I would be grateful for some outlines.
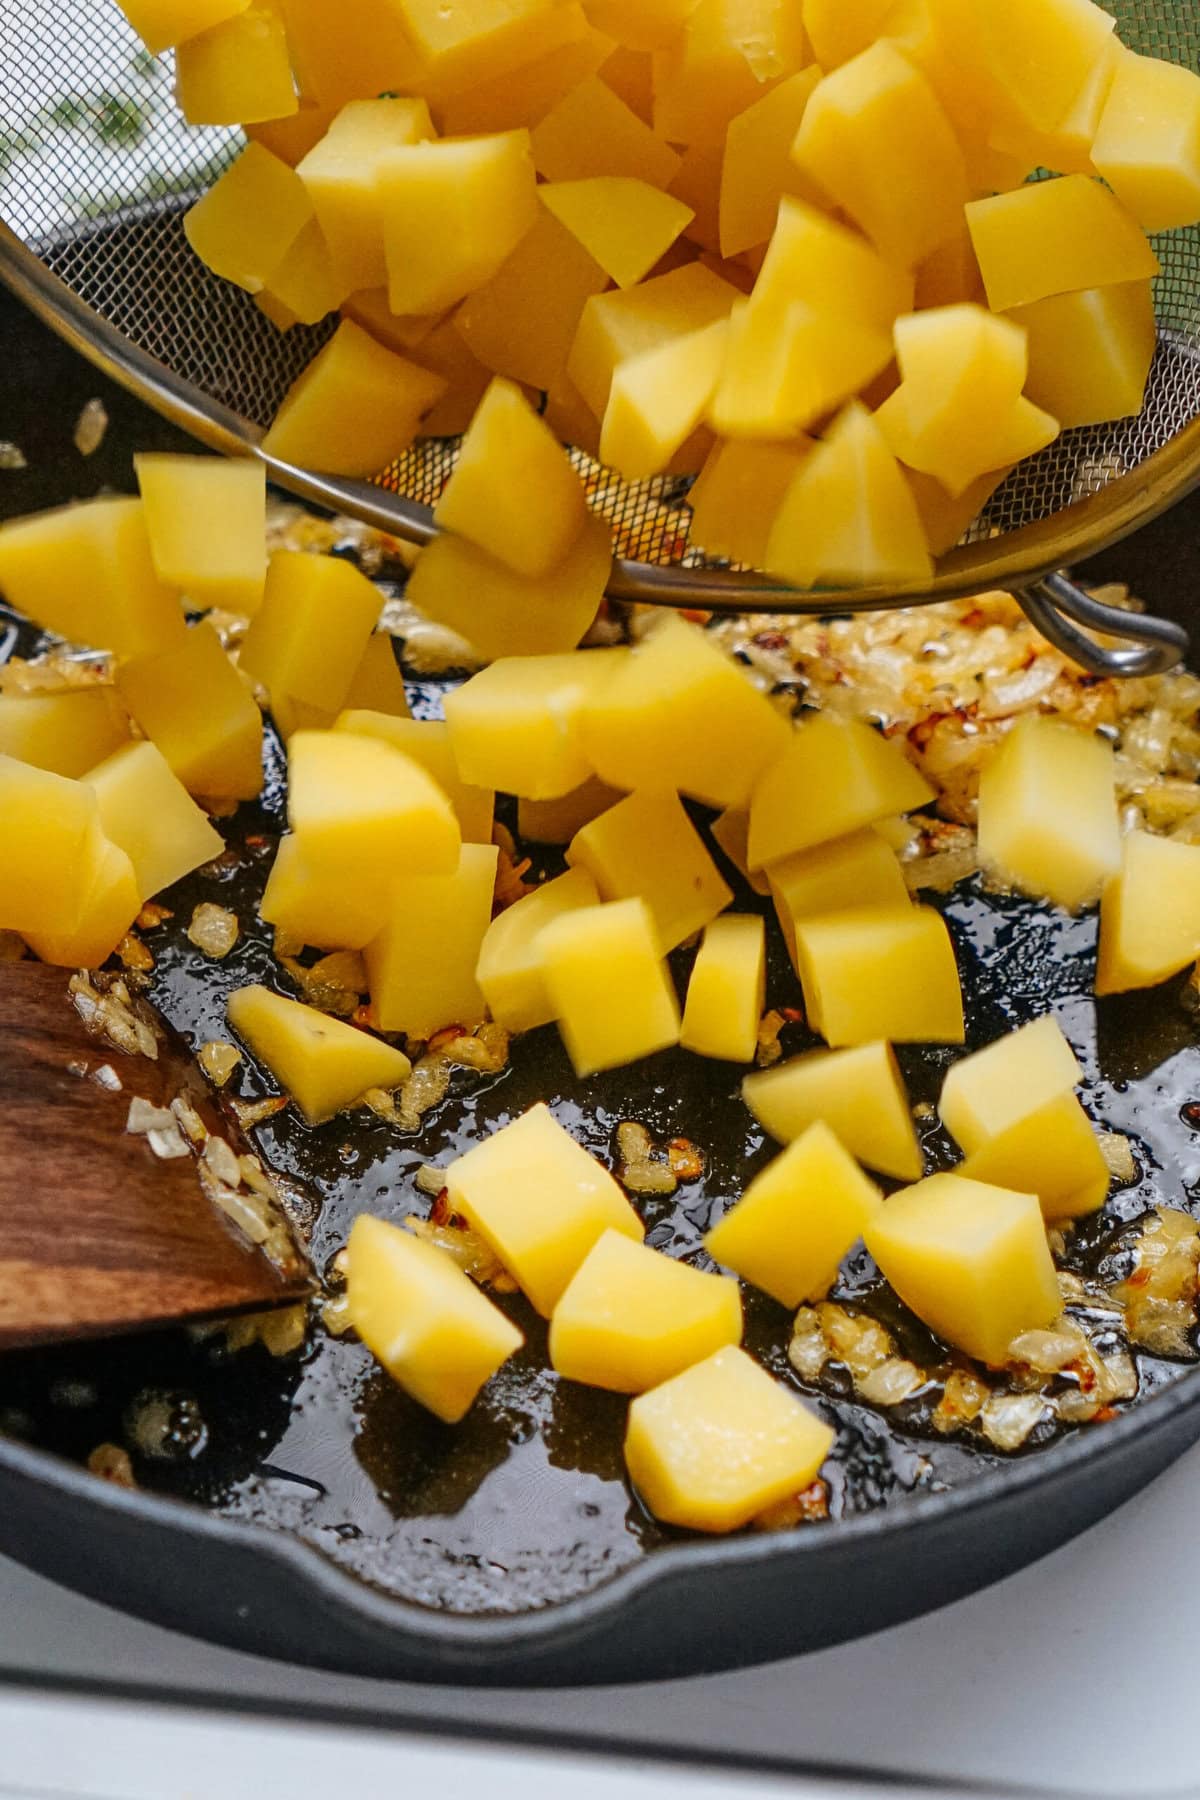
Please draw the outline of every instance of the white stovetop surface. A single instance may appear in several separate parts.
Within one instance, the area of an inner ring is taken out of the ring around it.
[[[486,1783],[497,1800],[519,1793],[527,1800],[705,1800],[708,1794],[748,1800],[785,1790],[778,1775],[790,1765],[786,1793],[809,1800],[879,1795],[880,1781],[836,1776],[837,1769],[899,1774],[898,1797],[920,1792],[925,1778],[954,1794],[1004,1787],[1093,1796],[1200,1795],[1195,1614],[1200,1570],[1200,1447],[1136,1500],[1060,1552],[992,1589],[921,1620],[837,1649],[739,1674],[621,1689],[494,1693],[353,1680],[257,1660],[169,1634],[74,1597],[0,1559],[0,1677],[14,1685],[0,1688],[0,1793],[112,1800],[231,1800],[283,1793],[304,1800],[344,1783],[356,1800],[383,1794],[457,1800]],[[560,1736],[624,1753],[625,1762],[477,1737],[494,1729]],[[703,1757],[732,1750],[748,1760],[747,1772],[674,1768],[638,1755],[652,1746]]]

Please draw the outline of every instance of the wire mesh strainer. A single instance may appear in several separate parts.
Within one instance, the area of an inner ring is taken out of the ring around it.
[[[244,292],[212,276],[191,253],[182,229],[183,213],[241,147],[239,132],[187,127],[172,101],[170,60],[150,61],[110,0],[4,0],[0,8],[0,277],[85,355],[215,449],[251,453],[287,388],[332,329],[331,324],[279,333]],[[1099,606],[1060,571],[1131,532],[1200,482],[1200,228],[1155,240],[1163,270],[1157,286],[1160,341],[1142,414],[1114,425],[1074,430],[1012,473],[958,549],[941,560],[934,581],[918,589],[795,590],[707,558],[688,542],[687,480],[672,476],[632,485],[577,451],[594,506],[613,524],[617,556],[610,592],[620,598],[721,611],[845,612],[942,599],[996,587],[1013,590],[1046,636],[1097,673],[1141,674],[1175,665],[1187,646],[1183,632],[1164,621]],[[458,453],[456,439],[426,439],[369,484],[313,474],[267,458],[271,479],[293,492],[420,544],[433,534],[430,510]],[[1125,44],[1200,70],[1200,8],[1195,0],[1106,0]],[[1097,644],[1092,631],[1126,640],[1122,646]]]

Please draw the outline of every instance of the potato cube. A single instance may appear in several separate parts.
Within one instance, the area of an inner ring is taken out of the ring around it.
[[[695,333],[673,339],[623,362],[614,372],[600,437],[600,459],[630,481],[646,480],[667,470],[674,456],[698,427],[722,376],[729,328],[723,319]]]
[[[457,312],[450,312],[417,345],[415,355],[423,368],[440,377],[446,385],[441,396],[422,421],[421,430],[423,437],[457,436],[466,430],[490,382],[491,372],[476,359],[456,330]]]
[[[521,842],[565,846],[583,827],[624,797],[621,791],[592,776],[562,796],[545,800],[518,798],[517,835]]]
[[[1107,10],[1086,0],[982,0],[971,19],[975,35],[975,58],[985,66],[993,92],[993,106],[1002,118],[1006,111],[1046,130],[1058,125],[1085,84],[1097,62],[1109,56],[1115,20]]]
[[[606,902],[641,897],[653,921],[661,955],[667,953],[716,918],[731,902],[733,897],[676,795],[671,790],[646,788],[632,793],[582,829],[566,848],[567,863],[588,870]]]
[[[305,225],[272,275],[269,284],[255,296],[255,303],[280,331],[288,331],[298,324],[316,324],[337,308],[346,297],[346,284],[338,277],[323,233],[315,218]]]
[[[1160,232],[1193,225],[1200,221],[1200,77],[1193,69],[1126,50],[1119,55],[1092,146],[1092,163],[1145,232]]]
[[[1152,285],[1147,280],[1053,296],[1009,314],[1027,330],[1029,366],[1027,394],[1034,403],[1053,415],[1064,429],[1139,415],[1158,341]]]
[[[1062,1305],[1054,1264],[1047,1244],[1044,1219],[1036,1194],[1017,1193],[957,1175],[937,1174],[890,1197],[864,1228],[867,1248],[898,1295],[941,1339],[996,1367],[1008,1361],[1010,1343],[1022,1332],[1050,1325],[1060,1316]]]
[[[151,55],[155,56],[245,10],[250,0],[119,0],[120,9]]]
[[[342,710],[364,710],[398,719],[406,719],[410,716],[403,676],[395,654],[394,641],[389,631],[379,630],[370,637],[345,697]]]
[[[789,0],[698,0],[678,38],[654,59],[654,129],[660,137],[676,145],[723,144],[729,122],[762,95],[763,89],[798,71],[807,60],[807,45],[799,8]]]
[[[614,665],[610,679],[595,685],[584,703],[581,723],[583,752],[591,766],[612,786],[629,790],[646,785],[675,788],[713,806],[744,806],[760,774],[787,749],[792,736],[787,722],[731,658],[702,630],[670,614]]]
[[[171,770],[160,750],[152,743],[144,741],[125,745],[87,774],[84,784],[93,791],[98,805],[100,823],[105,835],[127,853],[133,865],[139,902],[145,902],[193,870],[223,854],[223,840]],[[38,924],[52,929],[48,918]]]
[[[788,76],[729,122],[721,170],[719,198],[719,245],[722,256],[730,257],[768,242],[776,230],[781,200],[803,190],[803,181],[791,158],[791,150],[808,102],[822,75],[815,65]]]
[[[1047,1219],[1083,1216],[1100,1208],[1107,1198],[1111,1177],[1093,1126],[1074,1093],[1067,1092],[1057,1095],[985,1141],[963,1163],[959,1171],[964,1177],[1021,1192],[1035,1192]]]
[[[5,853],[0,872],[0,928],[57,934],[73,933],[82,918],[89,884],[104,849],[102,827],[94,793],[89,786],[0,754],[0,812],[5,828]]]
[[[348,732],[299,731],[289,743],[288,818],[306,860],[316,872],[339,873],[346,883],[384,884],[399,877],[451,875],[457,866],[461,837],[449,799],[420,764],[381,740]]]
[[[800,919],[862,906],[900,908],[909,902],[908,889],[896,854],[876,831],[866,829],[791,854],[764,866],[775,911],[792,959],[796,963],[795,925]]]
[[[662,960],[652,915],[641,898],[570,911],[544,926],[538,940],[547,990],[575,1073],[580,1077],[633,1062],[677,1043],[680,1029],[678,1004],[667,967]]]
[[[814,1122],[750,1182],[743,1195],[704,1237],[705,1249],[717,1261],[790,1308],[823,1298],[836,1281],[842,1259],[860,1237],[883,1197],[825,1122]]]
[[[286,746],[296,731],[305,730],[327,731],[335,724],[336,715],[328,711],[294,699],[279,692],[272,699],[270,705],[271,715],[280,739]]]
[[[617,649],[562,653],[558,655],[502,658],[445,695],[444,710],[452,747],[462,778],[476,784],[535,799],[557,798],[571,793],[592,771],[582,740],[582,714],[590,695],[610,682],[628,653]]]
[[[680,166],[680,157],[596,75],[563,97],[532,130],[532,152],[537,171],[547,182],[563,182],[603,176],[626,176],[665,190],[670,185]]]
[[[354,1222],[347,1247],[347,1306],[353,1325],[368,1348],[405,1392],[448,1424],[462,1420],[484,1384],[523,1343],[522,1333],[443,1251],[382,1220],[361,1214]]]
[[[339,714],[334,729],[376,738],[391,745],[426,770],[449,801],[457,819],[463,843],[491,844],[494,818],[495,789],[463,782],[451,742],[449,726],[442,720],[411,720],[373,711],[348,709]]]
[[[1103,995],[1158,985],[1200,956],[1200,847],[1135,831],[1124,839],[1119,870],[1104,888],[1101,910],[1100,942],[1096,991]]]
[[[297,173],[304,186],[344,292],[381,287],[386,281],[383,196],[379,178],[382,160],[389,151],[434,138],[435,133],[427,104],[423,99],[386,96],[372,99],[354,99],[340,109],[325,134],[298,165]]]
[[[624,1454],[632,1483],[651,1513],[666,1523],[712,1533],[732,1532],[787,1496],[797,1494],[812,1482],[833,1445],[835,1434],[810,1407],[739,1348],[730,1346],[631,1402]]]
[[[303,158],[326,133],[335,115],[333,109],[321,107],[303,97],[297,110],[287,116],[272,120],[246,123],[246,136],[252,141],[257,142],[290,167],[295,168]]]
[[[889,262],[857,233],[798,197],[785,197],[780,204],[777,222],[755,283],[754,304],[801,302],[815,313],[861,326],[886,337],[890,346],[893,326],[898,317],[910,313],[914,302],[914,277],[907,269]]]
[[[327,473],[364,477],[380,472],[409,448],[425,416],[447,388],[444,378],[384,349],[348,318],[288,391],[262,443],[263,453],[283,462]]]
[[[538,192],[542,202],[621,289],[634,285],[650,272],[694,217],[691,207],[642,180],[625,176],[605,176],[545,184]]]
[[[891,45],[882,39],[826,77],[814,91],[805,110],[792,152],[799,170],[860,227],[889,261],[911,269],[957,232],[969,191],[963,155],[949,120],[928,80]]]
[[[185,215],[184,230],[192,250],[210,270],[255,295],[267,285],[314,212],[306,190],[296,171],[260,144],[251,142]]]
[[[356,291],[345,298],[341,306],[342,316],[350,318],[380,344],[399,355],[406,356],[421,349],[438,329],[446,323],[447,315],[437,314],[395,315],[389,307],[386,285]],[[429,365],[433,372],[445,374],[439,359],[437,367]]]
[[[213,626],[203,620],[189,629],[179,646],[121,664],[116,671],[117,692],[144,734],[160,749],[172,771],[190,793],[214,799],[239,801],[255,798],[263,788],[262,717],[257,704],[226,653]]]
[[[300,93],[331,112],[363,96],[411,92],[421,85],[423,64],[405,28],[399,0],[340,0],[335,8],[326,0],[274,0],[283,16]]]
[[[409,876],[397,882],[388,897],[385,926],[365,949],[373,1021],[378,1029],[422,1038],[447,1025],[473,1026],[483,1021],[486,1008],[475,974],[482,942],[490,922],[498,861],[496,846],[463,844],[457,869],[446,875]]]
[[[590,514],[563,561],[547,575],[536,579],[519,575],[462,538],[444,532],[423,549],[407,583],[406,598],[426,616],[462,634],[483,657],[490,659],[567,652],[577,646],[592,624],[605,593],[612,569],[612,532],[605,519]]]
[[[423,84],[435,93],[449,94],[469,89],[474,83],[502,77],[542,51],[547,41],[555,42],[555,0],[396,0],[397,9],[412,43],[425,66]],[[582,32],[586,24],[581,18],[577,28]]]
[[[860,1045],[881,1038],[894,1042],[962,1043],[964,1039],[962,996],[953,944],[942,915],[928,907],[867,908],[796,921],[797,959],[809,1023],[832,1048]]]
[[[638,53],[667,48],[681,30],[699,0],[588,0],[588,13],[595,27],[620,44]]]
[[[377,180],[382,206],[390,306],[395,313],[427,313],[447,308],[493,277],[536,221],[538,207],[528,131],[519,130],[476,137],[411,144],[385,153],[379,160]]]
[[[132,863],[125,852],[105,839],[100,839],[90,879],[83,878],[81,869],[71,871],[85,895],[79,923],[69,931],[55,933],[39,929],[24,933],[27,944],[41,961],[66,967],[96,969],[107,961],[135,921],[140,905]]]
[[[183,115],[190,125],[235,125],[280,118],[298,110],[283,20],[269,4],[252,4],[248,8],[180,44],[176,54],[176,99]]]
[[[919,311],[970,302],[982,303],[986,300],[983,283],[965,215],[961,228],[953,239],[948,240],[921,262],[915,273],[913,306],[908,310]]]
[[[1023,890],[1071,910],[1094,901],[1120,861],[1120,840],[1116,807],[1113,746],[1102,737],[1050,718],[1028,713],[1020,717],[984,768],[980,779],[978,824],[980,861],[985,870]]]
[[[905,383],[882,403],[875,414],[875,423],[891,453],[910,469],[932,474],[952,500],[958,501],[988,476],[1007,469],[1050,445],[1059,435],[1059,421],[1035,406],[1023,394],[980,420],[974,437],[964,431],[950,453],[926,452],[909,422],[909,401],[916,396],[913,385]]]
[[[1027,335],[1022,327],[973,303],[964,303],[906,316],[895,323],[895,342],[902,384],[879,417],[893,451],[915,469],[935,477],[952,496],[957,496],[1003,460],[992,439],[1005,433],[1026,381],[1028,365]],[[884,417],[902,409],[904,430],[900,439],[889,436]]]
[[[815,59],[826,72],[830,72],[863,52],[879,37],[884,36],[890,23],[889,15],[895,7],[895,0],[860,0],[850,8],[841,0],[802,0],[803,21]]]
[[[544,979],[539,938],[544,925],[564,913],[599,904],[599,894],[590,876],[582,869],[572,869],[528,893],[498,914],[489,926],[481,946],[476,976],[493,1019],[510,1031],[526,1031],[553,1021],[555,1014]]]
[[[260,605],[266,573],[266,485],[264,464],[254,459],[143,453],[134,458],[154,567],[162,582],[183,592],[199,609],[214,606],[252,615]]]
[[[544,1103],[539,1103],[452,1162],[445,1171],[449,1203],[484,1239],[542,1316],[549,1318],[571,1280],[598,1240],[612,1230],[640,1244],[644,1234],[642,1223],[613,1176],[558,1123]]]
[[[728,436],[766,439],[791,437],[812,425],[871,382],[893,359],[891,339],[876,329],[830,311],[821,313],[801,301],[783,306],[751,300],[734,304],[729,324],[727,353],[708,416],[717,433]]]
[[[793,1142],[819,1121],[827,1125],[853,1156],[882,1174],[909,1182],[919,1179],[924,1169],[909,1099],[893,1050],[887,1042],[877,1041],[844,1050],[811,1052],[745,1078],[741,1093],[756,1118],[773,1137],[785,1144]]]
[[[727,317],[739,294],[737,289],[696,262],[642,282],[636,288],[595,295],[584,306],[566,369],[571,381],[598,420],[604,416],[615,369],[623,362],[674,338],[685,336]]]
[[[904,469],[905,478],[912,492],[929,549],[938,558],[958,545],[973,522],[983,513],[987,503],[1010,473],[1009,468],[988,472],[956,498],[951,497],[936,479],[911,469]]]
[[[349,881],[339,872],[316,871],[307,863],[295,835],[283,835],[259,905],[260,917],[284,934],[299,939],[303,944],[324,950],[361,950],[382,931],[388,912],[388,889]]]
[[[433,510],[437,526],[460,535],[519,575],[544,577],[567,556],[587,520],[582,482],[554,435],[514,383],[497,377],[489,386],[464,437],[454,469]]]
[[[158,580],[152,562],[142,501],[106,498],[44,512],[0,525],[0,590],[11,605],[38,625],[75,643],[110,650],[121,656],[137,656],[168,647],[184,638],[185,622],[176,597]]]
[[[1110,190],[1084,175],[1067,175],[968,203],[965,213],[991,308],[998,312],[1030,304],[1057,294],[1143,280],[1159,274],[1159,262],[1138,223]]]
[[[607,274],[581,244],[542,203],[533,226],[494,276],[465,299],[454,316],[454,328],[479,362],[488,369],[545,391],[562,376],[586,301],[609,286]]]
[[[611,1229],[599,1238],[555,1306],[550,1329],[549,1348],[552,1367],[565,1378],[621,1393],[638,1394],[660,1385],[725,1346],[741,1343],[743,1310],[736,1281],[694,1268]]]
[[[770,894],[769,883],[763,871],[751,872],[747,861],[749,826],[749,814],[747,809],[729,808],[722,812],[710,825],[710,834],[727,859],[752,891],[764,897]]]
[[[926,582],[933,570],[913,496],[878,420],[856,401],[848,405],[802,465],[782,503],[768,540],[766,568],[799,587],[884,582],[912,585]]]
[[[321,1123],[358,1101],[369,1088],[391,1089],[400,1085],[412,1070],[408,1056],[383,1040],[324,1012],[255,984],[231,992],[226,1005],[230,1024],[291,1097],[309,1124]]]
[[[680,1040],[685,1049],[719,1060],[748,1063],[753,1062],[765,998],[765,923],[760,916],[726,914],[707,925],[689,980]]]
[[[240,666],[274,696],[279,693],[334,714],[344,703],[349,687],[360,667],[383,605],[376,586],[344,557],[315,555],[299,551],[278,551],[271,557],[262,604],[247,632],[240,652]]]
[[[129,722],[111,687],[97,686],[34,694],[0,694],[0,754],[66,777],[79,778],[130,738]]]
[[[796,727],[783,755],[770,765],[754,789],[750,810],[749,863],[755,870],[818,844],[843,837],[877,821],[927,805],[936,795],[899,746],[860,720],[818,714]]]
[[[1091,152],[1119,59],[1125,52],[1114,34],[1106,35],[1103,49],[1070,104],[1049,129],[1038,127],[1014,110],[1010,118],[1002,109],[994,115],[987,138],[995,156],[1013,156],[1024,170],[1042,167],[1062,173],[1096,174]],[[1022,184],[1019,180],[1004,184],[1009,189]]]
[[[613,52],[613,39],[592,28],[582,7],[569,0],[547,13],[538,33],[539,49],[530,57],[525,44],[520,65],[437,100],[436,115],[441,136],[476,135],[520,127],[533,128],[561,98],[597,72]]]
[[[968,1156],[1074,1087],[1082,1078],[1082,1069],[1056,1020],[1048,1014],[952,1065],[945,1076],[939,1102],[941,1120]]]

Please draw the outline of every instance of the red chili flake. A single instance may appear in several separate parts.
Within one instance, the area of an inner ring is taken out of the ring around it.
[[[797,1024],[803,1024],[805,1020],[805,1015],[802,1009],[792,1006],[785,1006],[778,1009],[781,1016],[786,1023]]]
[[[771,651],[782,651],[787,649],[789,640],[785,634],[777,630],[764,630],[754,634],[752,641],[756,647]]]
[[[468,1035],[466,1028],[456,1023],[439,1029],[428,1039],[428,1051],[434,1052],[447,1046],[459,1038]]]
[[[1104,1405],[1098,1409],[1093,1418],[1093,1423],[1108,1422],[1115,1419],[1119,1416],[1116,1408],[1110,1405]]]
[[[1192,1101],[1184,1105],[1181,1110],[1181,1116],[1188,1125],[1194,1129],[1200,1130],[1200,1101]]]
[[[1149,1286],[1151,1279],[1151,1272],[1147,1269],[1136,1269],[1126,1280],[1124,1285],[1128,1287],[1140,1288]]]
[[[244,840],[246,847],[257,850],[267,847],[271,841],[269,837],[263,834],[257,833],[247,835]]]
[[[355,1026],[368,1029],[372,1028],[372,1019],[371,1008],[369,1004],[360,1004],[351,1015],[351,1021]]]
[[[695,609],[680,609],[681,616],[690,622],[701,625],[707,624],[712,616],[710,611]],[[674,554],[682,554],[687,547],[687,539],[678,537],[671,546]]]
[[[438,1227],[462,1230],[466,1228],[466,1220],[455,1212],[450,1204],[447,1189],[443,1188],[434,1200],[430,1213],[430,1223]]]

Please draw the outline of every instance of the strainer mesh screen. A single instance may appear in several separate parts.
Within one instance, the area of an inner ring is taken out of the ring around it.
[[[173,105],[170,58],[148,59],[111,0],[0,0],[0,216],[97,313],[204,393],[258,425],[267,425],[286,390],[333,327],[277,331],[242,291],[212,277],[193,255],[181,230],[185,207],[235,155],[242,141],[238,132],[188,128]],[[1018,468],[991,502],[973,535],[1007,531],[1044,517],[1136,467],[1200,411],[1200,229],[1167,235],[1155,243],[1164,268],[1156,289],[1161,339],[1144,410],[1137,419],[1065,433],[1050,449]],[[704,558],[687,543],[686,480],[668,477],[631,485],[577,452],[596,507],[613,522],[618,552],[634,561],[704,567]],[[1200,69],[1199,0],[1109,0],[1125,44]],[[454,463],[455,439],[423,442],[379,477],[380,485],[425,507],[434,503]]]

